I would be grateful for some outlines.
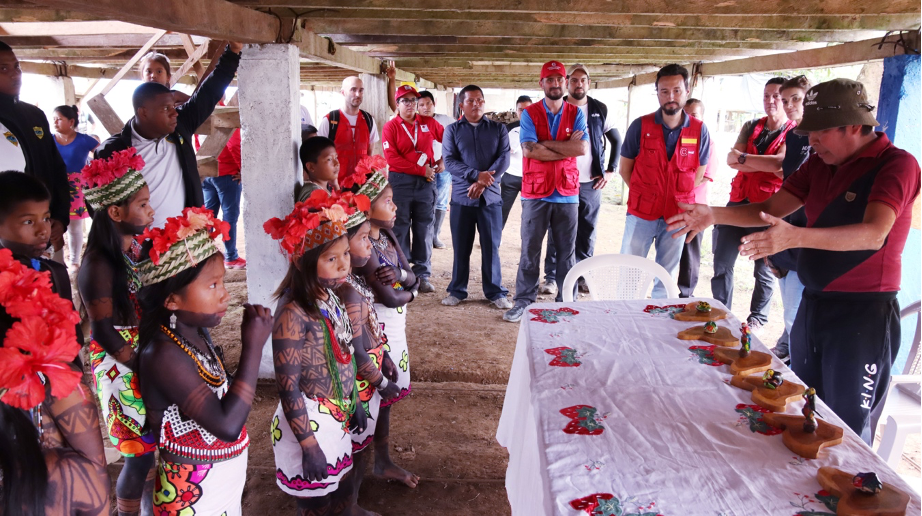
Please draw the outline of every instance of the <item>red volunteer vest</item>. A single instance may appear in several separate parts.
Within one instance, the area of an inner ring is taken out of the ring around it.
[[[334,142],[340,166],[339,176],[341,179],[348,175],[353,174],[358,162],[364,157],[368,155],[369,135],[370,130],[361,112],[357,115],[356,125],[352,126],[344,112],[340,110],[339,122],[342,127],[337,128]]]
[[[655,122],[655,114],[648,114],[641,118],[641,133],[640,152],[635,160],[629,187],[628,213],[646,220],[653,220],[670,217],[680,212],[676,202],[695,203],[695,176],[700,165],[699,144],[701,135],[702,121],[688,116],[689,125],[682,129],[672,157],[668,157],[662,125]]]
[[[731,202],[739,202],[747,199],[752,203],[765,201],[781,188],[783,179],[772,173],[762,172],[738,172],[731,184],[731,193],[730,198]],[[780,133],[762,155],[774,155],[778,149],[785,141],[786,134],[796,126],[796,122],[788,120]],[[760,155],[754,143],[765,128],[767,117],[763,117],[756,124],[748,140],[746,154]]]
[[[524,199],[540,199],[550,196],[556,189],[562,196],[573,196],[579,194],[579,175],[576,165],[576,158],[572,157],[552,162],[541,161],[523,157],[523,175],[521,195]],[[563,102],[561,118],[555,138],[551,136],[545,108],[543,102],[538,102],[526,108],[535,127],[537,137],[539,141],[553,140],[564,141],[570,138],[578,111],[577,107],[567,102]]]

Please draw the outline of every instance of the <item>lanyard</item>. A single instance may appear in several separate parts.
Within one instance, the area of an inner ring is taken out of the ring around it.
[[[405,123],[401,122],[400,124],[403,129],[411,140],[413,144],[414,150],[416,150],[416,148],[418,137],[418,124],[416,120],[414,120],[414,133],[412,137],[409,131],[406,127]]]

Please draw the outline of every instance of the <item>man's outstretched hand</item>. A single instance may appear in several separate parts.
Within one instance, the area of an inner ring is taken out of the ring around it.
[[[687,204],[679,202],[678,206],[683,212],[673,216],[666,220],[668,225],[667,230],[674,231],[671,238],[677,238],[687,234],[686,243],[691,241],[699,233],[716,222],[710,206],[702,204]]]
[[[754,261],[796,246],[796,234],[797,228],[781,219],[760,211],[760,218],[771,226],[766,230],[748,235],[742,238],[742,242],[739,248],[740,254]]]

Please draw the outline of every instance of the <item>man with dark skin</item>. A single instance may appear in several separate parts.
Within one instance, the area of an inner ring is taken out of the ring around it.
[[[29,174],[42,181],[51,194],[51,226],[50,243],[57,250],[62,250],[64,243],[64,233],[69,223],[69,186],[65,164],[58,151],[45,114],[37,107],[18,100],[22,84],[22,72],[19,61],[11,47],[0,41],[0,136],[0,170],[15,170]]]
[[[176,108],[174,95],[167,87],[155,82],[145,83],[137,87],[132,97],[135,116],[128,121],[121,132],[110,137],[96,149],[95,158],[107,158],[114,152],[135,147],[146,163],[143,176],[150,188],[150,203],[155,211],[154,227],[161,227],[168,217],[179,216],[184,207],[199,207],[205,204],[193,143],[193,133],[212,113],[235,75],[243,45],[232,41],[226,48],[214,69],[187,102]]]

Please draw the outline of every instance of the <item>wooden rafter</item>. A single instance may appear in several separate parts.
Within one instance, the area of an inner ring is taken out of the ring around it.
[[[204,79],[205,69],[200,61],[207,52],[209,46],[207,40],[201,44],[198,48],[195,47],[191,37],[187,35],[179,35],[182,39],[185,50],[189,57],[177,71],[172,74],[170,82],[171,87],[192,68],[195,72],[199,82]]]

